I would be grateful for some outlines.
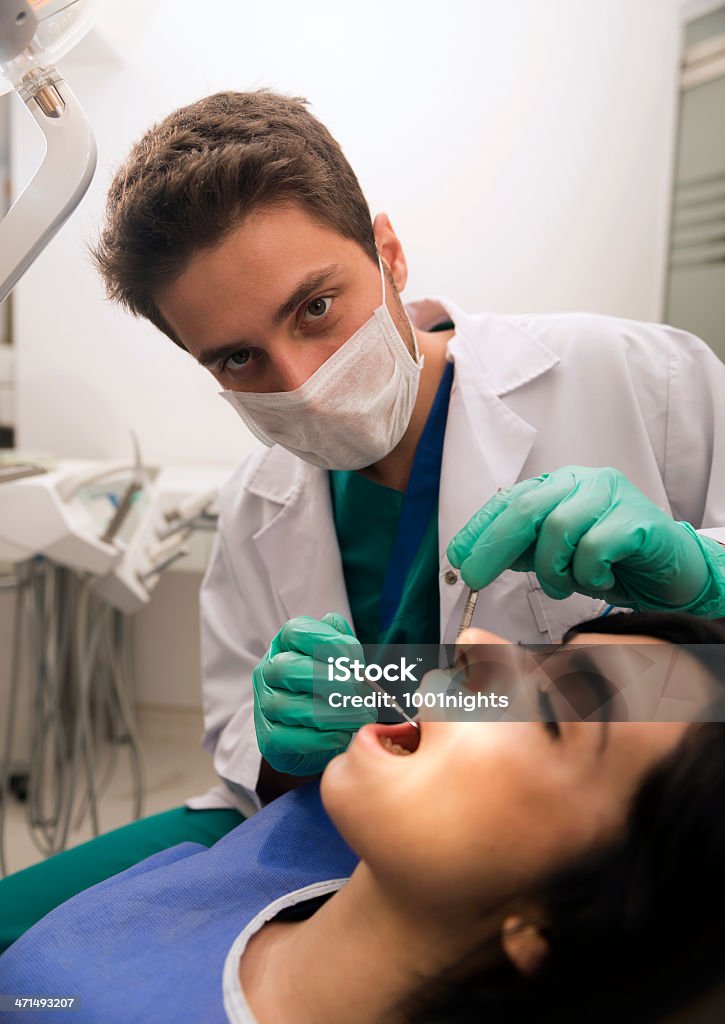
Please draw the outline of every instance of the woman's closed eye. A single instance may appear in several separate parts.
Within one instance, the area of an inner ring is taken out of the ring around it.
[[[577,651],[567,652],[567,657],[552,674],[548,682],[537,690],[537,705],[540,719],[551,739],[562,739],[561,722],[598,722],[601,726],[600,751],[606,745],[613,698],[616,690],[611,681],[602,674],[588,653]],[[547,669],[551,671],[552,665],[547,665]]]
[[[561,730],[555,714],[552,702],[548,693],[542,689],[537,689],[537,703],[540,720],[546,731],[552,739],[557,740],[561,739]]]

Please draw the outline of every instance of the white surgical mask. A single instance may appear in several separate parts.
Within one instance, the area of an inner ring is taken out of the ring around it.
[[[414,358],[396,327],[385,302],[385,278],[380,260],[383,301],[370,318],[299,387],[289,392],[261,393],[222,391],[221,395],[231,404],[254,435],[266,445],[279,444],[305,461],[326,469],[356,470],[371,465],[385,456],[399,443],[409,423],[415,403],[423,360],[417,351]]]

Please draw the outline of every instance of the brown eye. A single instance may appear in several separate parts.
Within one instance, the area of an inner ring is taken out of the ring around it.
[[[325,316],[332,304],[332,297],[319,297],[310,301],[305,308],[305,316],[312,320],[318,320]]]
[[[248,349],[241,349],[227,357],[219,364],[218,372],[223,373],[227,371],[232,371],[239,370],[246,366],[252,359],[252,352]]]

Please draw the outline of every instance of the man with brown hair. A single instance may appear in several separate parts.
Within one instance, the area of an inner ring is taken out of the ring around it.
[[[481,591],[474,623],[523,642],[557,642],[568,628],[613,606],[686,610],[708,616],[725,608],[725,484],[725,369],[702,341],[680,330],[592,315],[521,316],[469,315],[448,300],[400,301],[408,274],[403,248],[386,213],[372,219],[359,185],[339,146],[301,101],[263,91],[214,95],[173,113],[136,144],[110,188],[106,223],[94,255],[111,297],[133,313],[147,318],[210,371],[260,442],[221,492],[219,529],[202,592],[205,740],[224,785],[181,810],[168,812],[165,834],[152,818],[95,841],[74,878],[76,889],[120,869],[93,849],[118,850],[123,832],[123,866],[183,838],[197,839],[203,821],[211,842],[262,799],[321,771],[368,715],[342,728],[318,720],[311,710],[315,644],[330,641],[361,658],[361,643],[452,642],[469,586]],[[26,873],[11,895],[44,891],[52,862]]]

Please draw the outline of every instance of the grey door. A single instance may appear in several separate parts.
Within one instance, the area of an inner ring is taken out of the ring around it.
[[[671,240],[665,321],[701,336],[725,362],[725,11],[724,7],[689,24],[686,31],[686,46],[681,85]]]

